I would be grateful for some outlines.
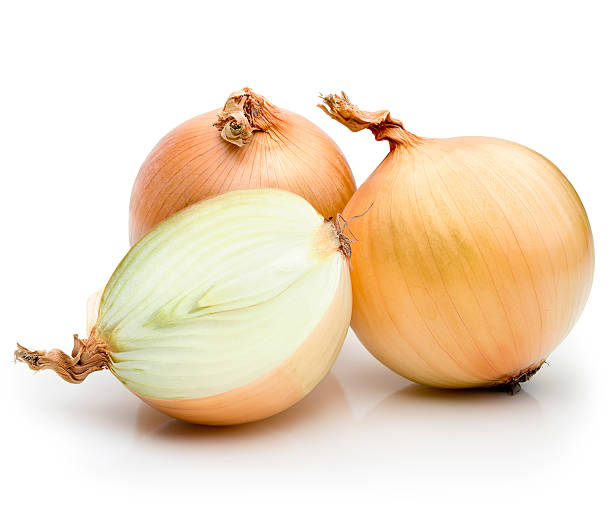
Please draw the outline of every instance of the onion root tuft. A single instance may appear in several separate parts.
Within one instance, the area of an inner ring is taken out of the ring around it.
[[[527,381],[537,373],[545,362],[547,361],[543,360],[536,365],[523,370],[515,376],[510,377],[498,385],[491,387],[496,391],[505,392],[512,396],[521,391],[521,384]]]

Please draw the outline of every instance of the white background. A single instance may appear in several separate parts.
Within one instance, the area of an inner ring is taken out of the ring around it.
[[[3,2],[0,11],[1,294],[1,381],[2,389],[0,507],[9,508],[194,507],[429,508],[606,507],[610,501],[612,335],[610,331],[612,136],[609,1],[551,2],[267,2],[252,0],[185,4],[181,2]],[[539,374],[516,397],[484,392],[441,392],[413,385],[377,363],[351,333],[331,374],[310,396],[290,410],[264,422],[232,428],[196,427],[173,421],[142,404],[107,372],[94,374],[82,386],[70,386],[51,373],[34,374],[11,360],[16,339],[30,347],[71,349],[71,333],[85,334],[84,300],[105,282],[128,247],[127,214],[131,185],[142,161],[160,137],[187,118],[221,106],[230,92],[248,85],[276,104],[306,116],[332,136],[346,155],[360,184],[389,150],[365,131],[354,135],[315,108],[318,93],[345,90],[362,109],[388,109],[410,129],[423,136],[487,135],[510,139],[534,148],[554,161],[575,185],[591,219],[596,246],[596,276],[591,296],[581,319]]]

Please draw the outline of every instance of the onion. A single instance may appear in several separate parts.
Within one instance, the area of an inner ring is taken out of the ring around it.
[[[247,87],[230,95],[223,109],[212,111],[194,118],[177,127],[160,141],[144,162],[134,184],[130,206],[130,239],[133,244],[163,219],[196,202],[231,190],[251,188],[279,188],[294,192],[305,198],[327,219],[341,212],[355,190],[355,182],[347,162],[336,144],[319,128],[299,115],[276,107]]]
[[[35,370],[52,369],[69,382],[80,383],[92,372],[108,368],[128,388],[148,404],[173,417],[201,424],[235,424],[261,419],[287,409],[311,391],[329,371],[343,343],[349,326],[352,302],[348,261],[350,245],[334,224],[321,216],[302,198],[285,190],[239,190],[196,204],[160,224],[132,248],[114,272],[98,304],[94,298],[87,305],[93,313],[89,338],[83,342],[76,337],[72,357],[58,350],[34,352],[18,345],[15,357]]]
[[[570,331],[585,305],[592,283],[594,259],[592,235],[586,213],[575,190],[555,165],[536,152],[515,143],[494,138],[474,137],[427,139],[411,134],[385,110],[372,113],[358,110],[345,94],[324,96],[323,111],[355,132],[368,127],[378,140],[390,141],[390,153],[352,197],[343,213],[345,219],[362,213],[372,204],[371,211],[351,222],[350,228],[359,241],[354,245],[351,274],[354,304],[352,326],[361,341],[376,358],[396,372],[416,382],[443,388],[498,387],[513,392],[542,366],[545,359]]]

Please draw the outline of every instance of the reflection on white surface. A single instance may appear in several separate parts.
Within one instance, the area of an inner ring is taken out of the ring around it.
[[[264,454],[272,464],[300,461],[301,465],[318,465],[321,470],[351,469],[373,457],[384,463],[399,461],[406,467],[433,468],[441,463],[465,468],[460,477],[491,463],[491,457],[501,458],[505,464],[518,467],[526,463],[538,465],[562,454],[580,422],[583,406],[580,398],[564,378],[554,379],[562,374],[543,368],[540,385],[526,383],[516,396],[485,390],[440,390],[413,384],[391,372],[374,360],[351,335],[333,372],[306,398],[292,408],[269,419],[254,423],[228,427],[208,427],[188,424],[171,419],[142,403],[138,404],[134,425],[134,450],[151,457],[153,465],[159,452],[180,451],[191,467],[204,466],[212,456],[221,465],[240,459],[240,469],[247,468],[252,463],[262,469],[259,455]],[[494,472],[484,470],[482,476],[495,476]],[[568,412],[572,413],[571,427],[566,417]]]
[[[546,414],[537,400],[525,390],[512,397],[491,391],[445,391],[409,385],[389,396],[364,417],[360,424],[363,433],[367,438],[385,437],[385,441],[395,444],[394,451],[388,454],[394,456],[405,455],[409,465],[434,467],[443,461],[448,467],[453,466],[470,469],[474,463],[492,464],[492,457],[503,458],[504,463],[519,467],[524,462],[530,462],[534,450],[542,450],[537,446],[546,444],[542,441],[558,434],[553,417]],[[464,477],[466,472],[457,474]]]
[[[366,488],[373,486],[409,487],[414,501],[429,501],[441,479],[456,492],[436,494],[451,501],[457,491],[465,491],[476,481],[486,493],[503,487],[509,501],[520,502],[521,493],[515,485],[537,491],[542,478],[570,483],[575,477],[585,438],[594,426],[589,418],[588,381],[583,378],[580,359],[557,357],[516,395],[479,390],[461,391],[438,390],[413,384],[385,368],[367,353],[351,332],[333,371],[310,395],[290,409],[264,421],[232,427],[205,427],[176,421],[147,406],[118,383],[108,372],[93,375],[82,385],[71,387],[49,372],[34,375],[21,366],[10,366],[3,376],[10,375],[9,384],[16,412],[7,437],[43,437],[44,456],[38,441],[23,442],[13,465],[16,475],[33,477],[44,490],[50,473],[62,469],[77,493],[87,492],[89,476],[95,473],[96,479],[124,494],[145,490],[151,499],[170,498],[164,488],[170,479],[185,497],[221,487],[232,493],[235,480],[257,493],[272,479],[281,480],[279,493],[301,490],[304,483],[321,491],[337,491],[339,487]],[[567,377],[569,367],[573,370],[572,377]]]

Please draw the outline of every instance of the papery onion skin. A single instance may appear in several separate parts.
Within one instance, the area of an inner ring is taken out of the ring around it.
[[[410,134],[386,111],[371,113],[358,111],[344,94],[325,96],[325,112],[354,131],[369,127],[379,140],[389,140],[391,152],[353,196],[342,214],[346,219],[372,209],[350,222],[350,228],[360,242],[353,244],[352,277],[354,305],[351,325],[361,341],[376,358],[398,373],[418,383],[444,388],[501,387],[515,392],[518,384],[531,376],[569,332],[583,309],[591,287],[594,267],[593,239],[586,212],[574,188],[553,163],[525,146],[495,138],[467,137],[444,139],[426,139]]]
[[[335,223],[325,220],[302,198],[290,192],[273,189],[232,191],[216,198],[200,202],[161,223],[131,249],[115,271],[104,290],[87,300],[89,339],[81,340],[76,337],[72,357],[60,351],[32,351],[19,346],[14,356],[34,370],[52,369],[68,382],[80,383],[92,372],[107,368],[131,391],[152,406],[173,417],[198,424],[220,425],[237,424],[262,419],[287,409],[309,393],[327,375],[341,348],[349,326],[352,300],[346,242]]]
[[[342,211],[355,190],[355,182],[349,166],[341,151],[329,136],[311,122],[299,115],[271,104],[263,97],[246,88],[230,95],[224,108],[206,113],[185,122],[166,135],[151,152],[141,167],[133,187],[130,205],[130,240],[132,245],[159,222],[191,204],[232,190],[252,188],[278,188],[291,191],[305,198],[326,218],[333,217]]]

